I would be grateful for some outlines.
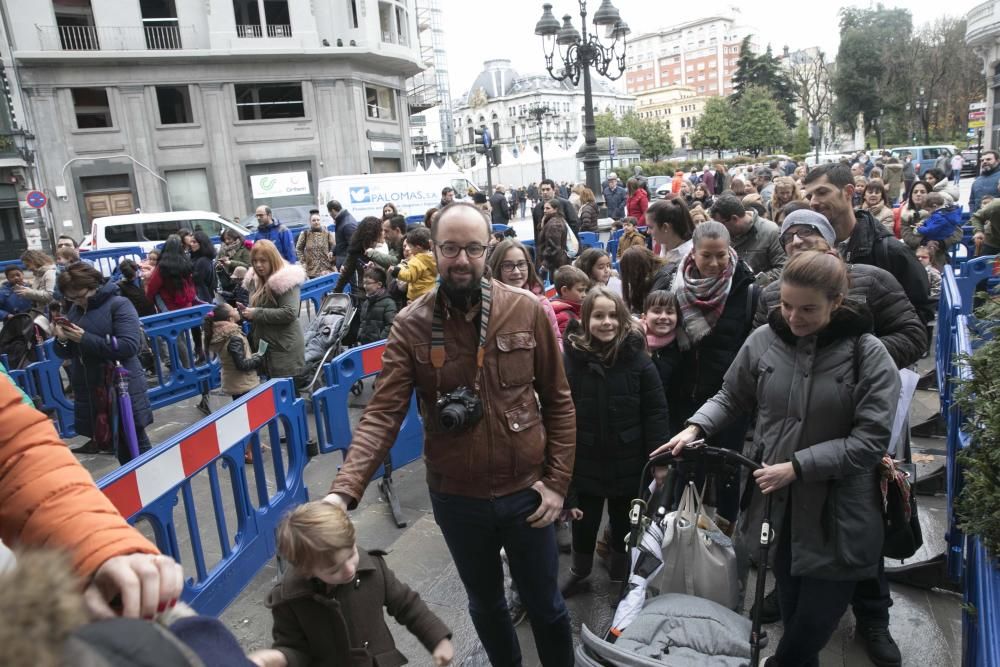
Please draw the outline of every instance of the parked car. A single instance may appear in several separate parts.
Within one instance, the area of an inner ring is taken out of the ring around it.
[[[172,211],[174,212],[146,213],[100,217],[93,220],[90,233],[80,245],[80,251],[99,250],[116,247],[140,246],[147,252],[162,244],[170,234],[176,233],[182,228],[204,231],[211,238],[218,238],[224,228],[230,228],[244,236],[248,235],[249,231],[213,212],[199,211]]]
[[[903,156],[907,153],[911,154],[916,174],[918,178],[922,177],[923,173],[934,167],[935,162],[942,156],[949,159],[958,151],[957,147],[950,145],[926,145],[922,146],[908,146],[893,148],[890,152],[893,157],[903,160]],[[950,170],[950,165],[946,172]]]
[[[828,163],[838,162],[842,159],[848,157],[847,153],[837,152],[828,152],[826,153],[820,153],[817,158],[816,153],[811,153],[805,156],[804,161],[807,166],[812,167]]]
[[[650,194],[654,198],[662,198],[659,194],[659,189],[665,184],[669,185],[673,177],[665,176],[652,176],[647,178],[647,183]]]
[[[969,176],[974,177],[979,175],[979,167],[978,162],[981,157],[980,146],[971,146],[961,151],[961,154],[964,160],[963,166],[961,172],[962,176]]]
[[[272,207],[272,217],[295,234],[307,228],[309,220],[309,211],[318,208],[314,205],[302,205],[298,206]],[[240,224],[251,232],[255,232],[258,225],[255,213],[253,213],[240,219]],[[321,214],[327,214],[324,209]]]

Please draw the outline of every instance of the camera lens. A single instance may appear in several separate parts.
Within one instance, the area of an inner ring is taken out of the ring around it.
[[[445,430],[452,431],[459,430],[464,426],[467,416],[467,411],[465,407],[459,403],[450,403],[442,409],[439,414],[439,423]]]

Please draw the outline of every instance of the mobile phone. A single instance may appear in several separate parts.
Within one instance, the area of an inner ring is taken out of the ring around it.
[[[60,326],[67,327],[72,326],[72,324],[67,318],[62,316],[58,316],[53,319],[54,323]]]

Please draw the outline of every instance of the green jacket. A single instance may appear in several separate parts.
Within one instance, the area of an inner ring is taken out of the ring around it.
[[[367,552],[358,547],[360,557],[354,582],[331,587],[316,579],[308,579],[291,567],[271,592],[266,604],[273,612],[273,648],[284,654],[290,667],[396,667],[407,663],[406,657],[397,649],[384,619],[383,609],[411,631],[430,653],[443,640],[451,637],[450,631],[413,590],[398,580],[386,564],[380,552]],[[419,664],[429,664],[425,658]]]
[[[230,261],[223,265],[230,276],[236,268],[241,267],[249,268],[251,263],[250,256],[250,250],[241,242],[235,251],[231,251],[223,244],[220,249],[219,258],[227,257]]]
[[[248,272],[243,284],[251,296],[250,306],[255,309],[251,325],[251,339],[254,349],[259,349],[261,340],[267,341],[268,345],[265,355],[265,366],[268,377],[295,377],[303,372],[304,366],[304,338],[302,328],[298,320],[300,305],[300,286],[306,279],[306,272],[299,264],[287,264],[269,276],[266,289],[257,294],[257,274],[252,270]]]
[[[360,326],[358,336],[359,342],[363,344],[370,343],[387,338],[393,321],[397,312],[397,305],[393,298],[383,289],[371,297],[367,297],[360,307]]]
[[[985,243],[995,247],[1000,247],[1000,199],[994,199],[994,200],[971,215],[970,221],[975,231],[985,233]]]
[[[402,257],[402,244],[397,247],[387,243],[388,249],[388,253],[374,252],[369,256],[371,260],[382,268],[387,269],[398,264]]]

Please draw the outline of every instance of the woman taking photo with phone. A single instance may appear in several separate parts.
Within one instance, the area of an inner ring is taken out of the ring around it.
[[[685,446],[701,438],[710,438],[745,414],[756,414],[754,458],[764,466],[753,473],[749,507],[740,514],[737,537],[749,545],[759,540],[766,496],[772,493],[771,523],[777,548],[771,551],[784,632],[769,666],[819,665],[818,655],[830,638],[852,598],[857,581],[874,578],[882,561],[883,527],[877,467],[888,446],[900,388],[898,371],[885,347],[872,334],[872,316],[864,305],[845,301],[849,286],[847,267],[840,258],[818,251],[803,251],[788,261],[781,278],[781,304],[769,313],[768,326],[756,329],[744,344],[726,373],[721,389],[687,420],[687,427],[653,453],[681,455]]]

